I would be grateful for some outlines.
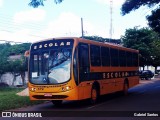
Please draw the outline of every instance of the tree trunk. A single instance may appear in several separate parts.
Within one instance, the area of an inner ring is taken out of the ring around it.
[[[2,78],[1,80],[2,75],[0,73],[0,83],[2,83]]]
[[[20,73],[22,80],[22,84],[24,87],[25,82],[24,84],[25,78],[25,72],[20,72]]]
[[[14,88],[14,84],[16,80],[16,76],[15,73],[11,73],[13,74],[13,80],[12,85]]]
[[[155,75],[157,72],[157,66],[155,66]]]

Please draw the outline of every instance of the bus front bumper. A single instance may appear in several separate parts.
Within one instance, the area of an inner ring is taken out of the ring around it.
[[[77,88],[76,88],[63,92],[59,92],[55,93],[51,92],[37,92],[29,91],[30,100],[78,100],[78,92]]]

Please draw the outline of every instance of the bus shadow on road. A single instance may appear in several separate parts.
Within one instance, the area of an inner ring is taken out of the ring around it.
[[[76,110],[85,108],[93,106],[90,102],[90,100],[88,99],[84,100],[74,101],[64,101],[62,105],[58,107],[57,107],[53,105],[52,108],[53,109],[57,109],[57,110],[61,109],[62,111],[62,109],[67,110],[69,109],[74,110],[72,109]],[[113,93],[105,95],[100,96],[96,104],[93,105],[96,105],[101,104],[106,102],[114,100],[118,98],[123,98],[128,96],[126,96],[125,96],[120,92],[115,92],[117,93]],[[129,97],[131,95],[129,94],[133,94],[131,93],[128,94]]]

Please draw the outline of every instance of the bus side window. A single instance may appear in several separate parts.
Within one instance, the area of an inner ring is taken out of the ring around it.
[[[133,65],[132,52],[126,52],[127,60],[127,65],[128,67],[132,67]]]
[[[138,66],[138,54],[137,53],[133,53],[133,59],[132,57],[133,61],[133,66],[136,67]]]
[[[90,51],[91,65],[94,66],[101,66],[101,62],[100,53],[100,47],[99,46],[91,45],[90,46]]]
[[[119,59],[118,50],[116,49],[111,48],[110,50],[111,58],[111,66],[114,66],[115,67],[119,66]]]
[[[119,50],[119,63],[121,67],[126,67],[126,52],[123,50]]]
[[[110,66],[110,51],[108,47],[101,47],[101,54],[102,62],[102,66]]]
[[[88,44],[82,44],[80,43],[78,47],[78,52],[79,66],[79,72],[80,80],[82,81],[87,80],[89,76],[88,75],[89,71],[90,71],[89,56],[89,48]]]

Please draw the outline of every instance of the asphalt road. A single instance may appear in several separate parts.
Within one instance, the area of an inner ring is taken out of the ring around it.
[[[42,118],[38,119],[52,120],[54,116],[54,120],[71,119],[70,120],[77,118],[76,119],[92,119],[100,120],[98,119],[111,120],[144,120],[160,120],[160,79],[153,79],[151,80],[142,80],[139,85],[133,88],[129,89],[129,95],[127,96],[122,96],[121,94],[117,93],[106,95],[101,97],[99,102],[95,105],[89,105],[87,100],[81,101],[64,101],[63,105],[59,108],[55,107],[52,103],[48,101],[42,104],[24,108],[20,108],[12,111],[21,112],[33,112],[42,113]],[[44,117],[48,116],[48,118],[44,118]],[[15,118],[18,119],[23,119],[21,118]],[[27,118],[22,118],[25,119],[29,119]],[[158,115],[159,117],[156,116]]]

